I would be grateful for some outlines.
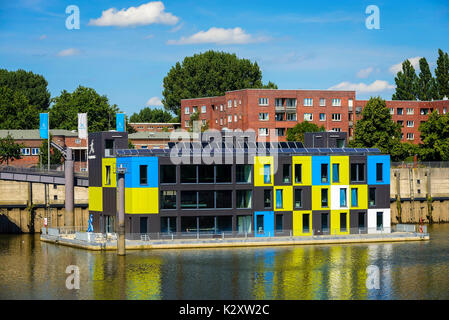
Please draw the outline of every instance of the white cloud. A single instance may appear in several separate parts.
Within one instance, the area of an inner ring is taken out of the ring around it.
[[[394,85],[390,85],[387,81],[380,80],[376,80],[370,84],[360,83],[358,83],[342,82],[336,85],[329,88],[329,90],[353,90],[357,92],[358,93],[371,93],[384,91],[394,89],[395,87]]]
[[[245,31],[239,27],[227,29],[213,27],[206,31],[201,31],[188,37],[183,37],[179,40],[169,40],[166,44],[197,44],[204,43],[227,44],[245,44],[255,42],[267,41],[269,38],[263,37],[255,38],[249,34],[245,33]]]
[[[63,57],[68,56],[72,56],[77,55],[81,53],[80,50],[79,50],[75,48],[69,48],[67,49],[59,51],[57,55]]]
[[[119,11],[114,8],[110,8],[102,12],[101,18],[96,19],[92,19],[89,21],[89,25],[100,26],[116,26],[123,27],[154,24],[160,24],[175,25],[180,19],[170,13],[164,11],[165,9],[164,4],[160,1],[156,1],[154,2],[149,2],[136,7],[130,7],[127,9],[122,9]]]
[[[161,101],[158,97],[153,97],[151,98],[147,101],[146,106],[163,106],[162,102]]]
[[[361,69],[357,74],[357,77],[360,78],[367,78],[374,70],[374,68],[373,67],[369,67],[365,69]]]
[[[389,71],[394,74],[396,74],[400,71],[402,71],[402,63],[404,62],[400,62],[400,63],[393,65],[389,68]],[[419,60],[423,57],[419,57],[420,56],[411,58],[407,59],[409,60],[413,67],[417,70],[419,69]]]
[[[169,31],[172,33],[174,33],[178,31],[183,27],[184,23],[182,23],[174,27]]]

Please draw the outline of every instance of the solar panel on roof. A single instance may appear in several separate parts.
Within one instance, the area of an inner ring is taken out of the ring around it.
[[[331,149],[329,148],[321,148],[320,151],[322,153],[330,153],[331,151]]]
[[[365,148],[355,148],[355,151],[358,152],[365,152],[368,150]]]
[[[289,146],[287,142],[280,142],[280,147],[285,149],[288,148],[289,148]]]
[[[339,148],[331,148],[332,152],[335,153],[342,153],[345,151],[343,149]]]
[[[315,148],[308,148],[307,151],[307,153],[319,153],[319,149]]]

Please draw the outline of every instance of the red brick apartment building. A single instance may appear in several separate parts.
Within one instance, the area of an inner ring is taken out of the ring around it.
[[[137,132],[164,132],[164,127],[169,132],[170,132],[180,127],[180,123],[129,123],[130,126],[134,128]]]
[[[353,139],[355,122],[361,118],[361,113],[368,100],[356,100],[356,91],[308,90],[247,89],[239,90],[226,92],[224,96],[187,99],[181,100],[181,127],[186,130],[190,123],[190,116],[197,111],[202,124],[209,123],[209,128],[218,130],[251,129],[255,130],[258,138],[264,136],[269,140],[270,129],[274,129],[278,141],[286,141],[286,130],[305,120],[319,125],[324,125],[326,131],[337,131],[348,132],[349,139]],[[446,113],[449,108],[449,100],[424,102],[414,101],[386,101],[387,107],[391,109],[394,121],[403,121],[403,141],[420,142],[418,127],[421,122],[427,120],[427,114],[435,110],[441,113]]]

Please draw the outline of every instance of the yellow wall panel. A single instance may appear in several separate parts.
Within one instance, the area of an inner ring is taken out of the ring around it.
[[[274,186],[274,210],[277,211],[292,211],[293,209],[293,187],[291,186]],[[283,197],[282,201],[283,207],[281,208],[277,208],[276,206],[277,202],[276,195],[276,190],[280,190],[279,189],[284,190],[282,191]]]
[[[88,188],[89,192],[89,210],[94,211],[103,211],[103,192],[102,187],[90,187]]]
[[[331,190],[330,185],[326,186],[312,186],[312,210],[329,210],[331,207]],[[322,207],[321,196],[321,190],[323,189],[327,189],[328,191],[328,206],[324,207]]]
[[[331,235],[340,235],[349,234],[349,210],[332,210],[330,220],[331,228],[330,233],[331,231]],[[346,231],[341,231],[340,220],[340,214],[345,212],[346,216]]]
[[[368,186],[366,185],[350,185],[349,188],[349,199],[350,209],[368,209]],[[353,206],[352,203],[352,189],[357,187],[358,191],[358,201],[357,206]]]
[[[293,236],[312,236],[313,229],[312,228],[312,211],[293,211]],[[304,234],[303,229],[303,215],[305,214],[309,214],[309,232]]]
[[[349,183],[349,156],[332,156],[330,157],[331,165],[331,180],[330,180],[332,185],[348,185]],[[333,179],[333,164],[339,164],[339,182],[334,182]]]
[[[273,176],[274,168],[274,161],[273,156],[255,156],[254,159],[254,185],[257,186],[273,186],[273,182],[274,178]],[[264,180],[264,165],[266,164],[270,164],[270,170],[271,176],[270,183],[265,183]]]
[[[293,169],[292,167],[293,179],[293,185],[311,185],[312,183],[312,160],[311,156],[293,156],[292,159],[292,163]],[[302,171],[301,174],[301,182],[296,182],[295,179],[295,164],[301,164]]]
[[[158,188],[125,188],[125,212],[128,214],[155,214],[159,213],[159,193]]]
[[[102,186],[105,187],[116,187],[117,185],[116,170],[116,158],[103,158],[102,161]],[[107,181],[106,166],[110,166],[110,176],[111,174],[110,180],[110,184],[106,184]]]

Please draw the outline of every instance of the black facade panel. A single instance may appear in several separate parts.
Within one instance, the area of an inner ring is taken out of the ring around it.
[[[274,202],[274,194],[273,187],[254,187],[253,196],[254,211],[268,211],[273,210]],[[264,198],[264,194],[265,190],[269,190],[271,195],[271,206],[269,207],[265,207]]]
[[[367,218],[368,220],[367,210],[350,210],[350,233],[352,234],[356,234],[363,233],[361,234],[367,233],[367,225],[368,223]],[[364,216],[365,228],[359,228],[360,220],[360,216],[362,215]]]
[[[390,185],[368,185],[368,208],[371,209],[386,208],[390,208]],[[370,198],[370,188],[375,188],[375,203],[374,205],[370,205],[369,196]]]
[[[354,185],[361,184],[367,184],[367,156],[351,155],[349,157],[349,172],[350,184],[356,184]],[[352,164],[363,164],[364,166],[364,175],[363,180],[359,181],[352,180],[353,176],[352,178],[351,172]]]
[[[103,213],[109,215],[116,215],[117,213],[117,188],[109,187],[104,187],[103,189],[102,187],[103,195]]]
[[[311,210],[312,204],[312,187],[310,186],[294,186],[293,189],[293,210]],[[301,203],[302,207],[296,207],[295,190],[298,189],[302,190],[302,199]]]
[[[290,156],[286,156],[278,155],[278,163],[277,170],[274,174],[274,185],[278,186],[285,185],[292,185],[292,172],[293,174],[292,165],[292,157]],[[289,175],[289,179],[288,181],[284,181],[284,165],[289,165],[289,172],[288,177]]]

